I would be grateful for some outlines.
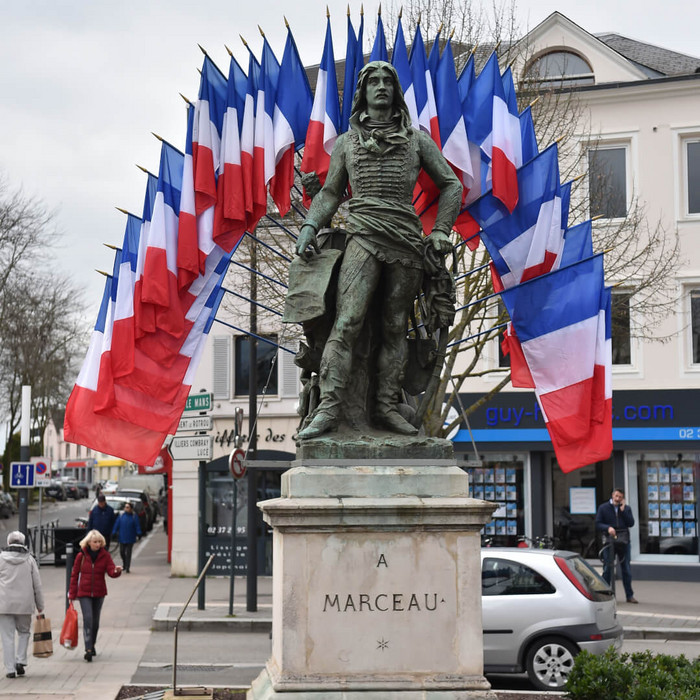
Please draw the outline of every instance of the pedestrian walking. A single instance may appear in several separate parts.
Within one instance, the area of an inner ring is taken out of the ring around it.
[[[626,504],[624,492],[621,488],[614,488],[610,499],[598,508],[595,521],[597,531],[602,533],[603,543],[612,545],[607,549],[603,566],[603,577],[608,584],[612,586],[615,574],[615,556],[619,561],[621,566],[623,585],[628,603],[638,603],[633,593],[630,560],[631,553],[630,536],[629,530],[635,523],[634,517],[630,507]]]
[[[3,656],[7,679],[24,676],[31,633],[31,620],[34,609],[41,614],[44,609],[44,600],[38,565],[25,545],[25,535],[19,531],[11,531],[7,537],[7,548],[0,553],[0,636],[2,640]],[[15,632],[17,636],[17,644],[15,648]]]
[[[87,525],[87,530],[97,530],[101,533],[105,540],[105,546],[109,549],[114,524],[117,517],[112,507],[106,502],[106,498],[104,494],[100,493],[97,498],[97,505],[90,510]]]
[[[98,530],[92,529],[80,542],[81,551],[77,554],[71,575],[68,596],[69,600],[78,599],[82,613],[85,650],[84,659],[90,663],[96,654],[95,642],[98,634],[101,609],[107,592],[105,574],[115,579],[121,575],[122,567],[115,565],[106,547],[106,540]]]
[[[126,502],[122,513],[120,514],[115,522],[112,535],[117,536],[120,550],[120,556],[122,561],[123,569],[126,573],[130,573],[131,559],[133,546],[137,539],[141,539],[142,533],[138,517],[135,513],[131,503]]]

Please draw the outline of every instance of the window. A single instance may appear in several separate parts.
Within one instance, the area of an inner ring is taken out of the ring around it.
[[[551,87],[577,86],[595,84],[594,73],[588,63],[580,56],[569,51],[552,51],[536,59],[527,70],[526,81],[533,83],[547,84]]]
[[[612,347],[612,365],[632,365],[631,355],[630,299],[632,295],[628,292],[620,291],[612,293],[612,307],[611,311],[612,321],[611,333]]]
[[[687,178],[686,183],[688,214],[700,214],[700,140],[695,140],[686,142],[685,157],[686,155],[686,170]]]
[[[624,218],[627,214],[627,149],[623,146],[615,147],[591,149],[588,153],[589,166],[590,210],[591,217],[616,218]]]
[[[273,344],[261,340],[257,340],[257,392],[261,395],[278,395],[277,360],[277,335],[266,336]],[[238,336],[235,340],[235,393],[239,396],[245,396],[249,394],[249,366],[250,340],[248,336]]]
[[[485,558],[482,565],[482,596],[507,595],[520,595],[553,594],[556,590],[552,584],[543,576],[528,566],[507,559],[491,558]]]
[[[692,339],[692,364],[700,364],[700,289],[695,289],[690,291],[691,333]]]

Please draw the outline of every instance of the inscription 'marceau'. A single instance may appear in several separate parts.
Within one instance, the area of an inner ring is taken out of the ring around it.
[[[325,594],[322,612],[334,611],[339,612],[407,612],[436,611],[439,604],[444,604],[446,600],[435,593],[380,593],[375,595],[371,594]]]

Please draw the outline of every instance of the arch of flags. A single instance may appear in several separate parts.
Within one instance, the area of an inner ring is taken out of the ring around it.
[[[64,439],[141,464],[152,464],[169,433],[174,435],[210,328],[222,298],[224,275],[240,241],[267,213],[268,193],[283,217],[290,209],[290,193],[295,181],[295,154],[303,149],[301,172],[316,172],[323,183],[336,137],[347,129],[355,83],[365,58],[362,51],[364,16],[356,33],[348,13],[343,96],[339,96],[330,17],[313,94],[290,28],[280,63],[265,37],[259,61],[250,49],[247,74],[232,55],[227,78],[205,53],[197,102],[188,106],[185,152],[162,140],[159,175],[148,174],[142,217],[128,213],[122,248],[117,250],[85,361],[66,406]],[[504,336],[504,349],[511,354],[512,385],[535,389],[560,466],[566,471],[609,457],[612,448],[611,395],[610,289],[605,287],[602,254],[593,255],[590,221],[568,227],[570,183],[560,184],[556,143],[539,152],[529,107],[519,114],[511,69],[501,73],[495,50],[477,75],[472,54],[458,77],[450,38],[440,52],[439,33],[428,54],[418,24],[409,53],[399,18],[391,61],[398,73],[414,127],[431,135],[463,184],[463,205],[455,228],[472,251],[482,240],[492,258],[490,274],[511,318]],[[415,194],[415,208],[429,234],[436,194],[428,177],[420,177]],[[370,60],[389,60],[380,13]]]

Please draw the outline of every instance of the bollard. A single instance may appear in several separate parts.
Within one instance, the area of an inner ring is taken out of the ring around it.
[[[68,594],[70,586],[71,575],[74,561],[74,545],[71,543],[66,543],[66,585],[65,608],[67,612],[69,604],[68,598]]]

